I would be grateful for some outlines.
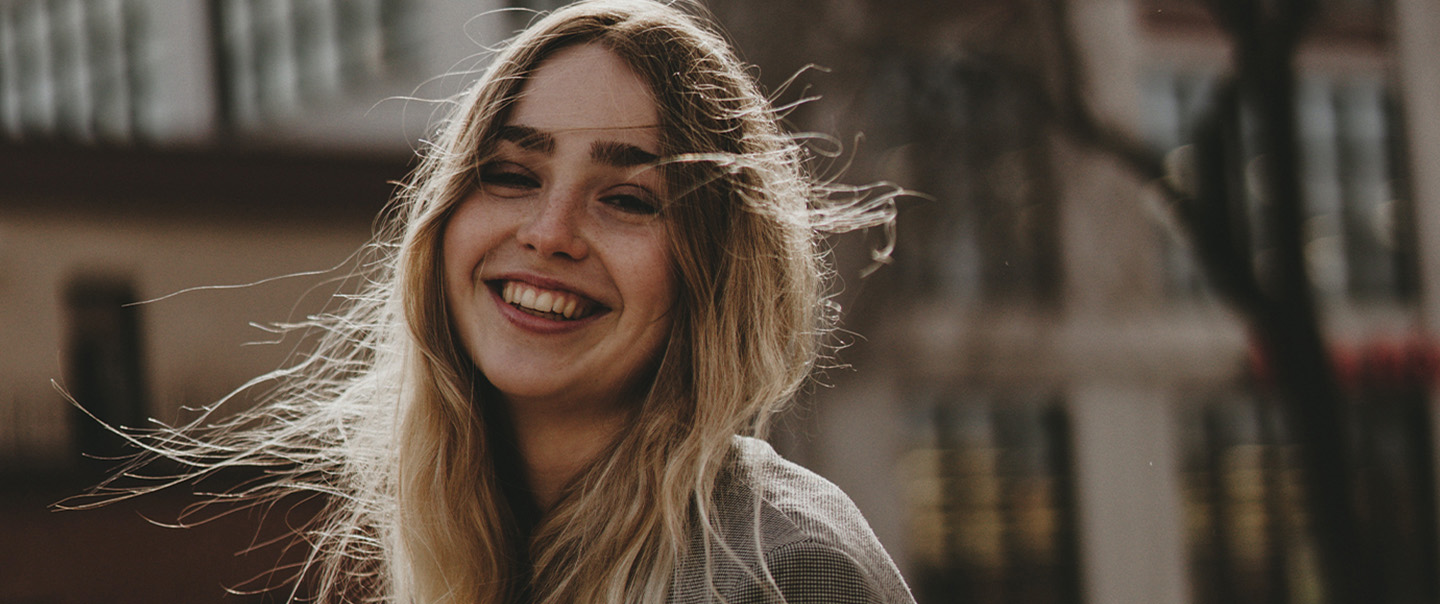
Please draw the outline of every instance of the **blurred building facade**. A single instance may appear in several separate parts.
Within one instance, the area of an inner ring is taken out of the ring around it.
[[[1242,321],[1209,294],[1186,246],[1148,188],[1111,159],[1068,141],[1042,119],[1046,110],[979,49],[1028,60],[1054,49],[1016,2],[726,1],[707,3],[772,90],[813,62],[829,73],[806,72],[781,100],[797,98],[807,85],[823,97],[790,113],[792,126],[845,140],[846,182],[890,179],[934,198],[902,204],[895,262],[862,281],[867,240],[839,239],[847,328],[861,334],[837,357],[854,368],[830,370],[775,437],[782,449],[850,492],[925,602],[1319,602],[1288,438],[1266,401]],[[322,309],[397,179],[401,178],[437,107],[484,66],[483,50],[523,24],[545,2],[379,0],[0,0],[0,338],[12,345],[0,348],[0,468],[22,485],[86,472],[75,452],[111,446],[51,388],[52,378],[114,423],[175,420],[182,405],[204,405],[282,362],[295,343],[245,346],[276,337],[249,324],[281,322]],[[1440,319],[1440,117],[1428,108],[1440,95],[1440,6],[1429,0],[1332,0],[1300,58],[1310,261],[1332,340],[1349,366],[1374,492],[1401,502],[1382,515],[1396,519],[1394,555],[1399,593],[1435,574],[1433,417],[1422,362]],[[1068,3],[1092,102],[1103,117],[1162,152],[1179,146],[1231,51],[1197,3],[1183,0],[1082,0]],[[58,570],[21,577],[17,570],[63,563],[4,544],[0,602],[82,601]],[[9,504],[0,524],[60,522]],[[1391,597],[1435,598],[1434,585]]]
[[[1208,290],[1184,234],[1153,190],[1115,158],[1067,139],[1025,75],[1052,86],[1057,67],[1082,70],[1089,100],[1103,121],[1163,154],[1186,144],[1215,82],[1231,68],[1231,42],[1198,1],[1096,0],[1065,3],[1080,57],[1067,66],[1045,22],[1054,3],[916,2],[901,5],[856,0],[842,3],[717,3],[713,7],[773,84],[811,62],[835,68],[810,91],[826,99],[792,116],[803,128],[841,136],[863,130],[850,180],[891,179],[936,197],[902,206],[895,262],[863,281],[846,272],[847,327],[860,334],[840,358],[856,367],[827,374],[835,388],[819,388],[791,452],[848,489],[898,555],[923,602],[1316,602],[1324,600],[1293,436],[1279,416],[1244,320]],[[1352,467],[1334,469],[1355,484],[1370,559],[1383,569],[1372,595],[1383,602],[1435,600],[1434,418],[1437,236],[1432,126],[1433,2],[1320,1],[1321,13],[1297,59],[1307,257],[1351,413]],[[1254,262],[1266,263],[1265,241]]]

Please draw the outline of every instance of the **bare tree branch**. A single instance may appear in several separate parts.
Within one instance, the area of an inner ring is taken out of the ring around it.
[[[1293,58],[1301,38],[1316,11],[1316,0],[1281,0],[1274,5],[1254,0],[1207,0],[1213,17],[1230,38],[1235,50],[1235,76],[1214,92],[1195,138],[1195,191],[1161,187],[1180,223],[1190,235],[1203,270],[1222,298],[1246,316],[1261,348],[1270,358],[1287,420],[1296,426],[1301,439],[1310,509],[1314,512],[1322,579],[1333,603],[1359,604],[1363,585],[1373,584],[1374,575],[1364,559],[1354,498],[1347,476],[1342,402],[1326,352],[1305,259],[1303,234],[1304,204],[1300,183]],[[1101,122],[1088,103],[1079,50],[1070,24],[1067,0],[1047,0],[1050,18],[1044,25],[1056,41],[1059,93],[1049,95],[1037,76],[1023,70],[1010,74],[1046,104],[1060,129],[1074,140],[1117,159],[1143,179],[1158,180],[1166,171],[1158,155],[1118,128]],[[1275,263],[1261,274],[1255,269],[1243,172],[1248,161],[1240,140],[1240,104],[1254,105],[1263,161],[1267,217],[1259,226],[1274,246]]]

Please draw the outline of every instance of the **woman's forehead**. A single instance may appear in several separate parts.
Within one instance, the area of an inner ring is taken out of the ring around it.
[[[657,136],[660,121],[657,107],[647,83],[615,53],[597,44],[587,44],[561,50],[541,63],[524,87],[507,121],[507,126],[522,126],[553,134],[569,132],[603,130],[653,138]]]

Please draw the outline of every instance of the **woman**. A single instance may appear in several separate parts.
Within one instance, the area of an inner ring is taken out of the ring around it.
[[[852,193],[844,204],[802,171],[803,152],[777,128],[774,112],[723,40],[678,9],[641,0],[587,2],[557,11],[514,39],[464,98],[388,216],[363,291],[339,317],[316,322],[328,334],[321,348],[295,368],[273,376],[286,384],[260,410],[193,441],[184,429],[146,441],[150,449],[208,471],[232,465],[265,465],[283,477],[240,494],[263,499],[311,489],[328,495],[332,505],[308,539],[315,549],[310,563],[322,601],[447,602],[911,602],[900,575],[849,500],[832,485],[777,456],[756,434],[808,377],[834,312],[822,300],[826,268],[816,233],[889,223],[889,198]]]

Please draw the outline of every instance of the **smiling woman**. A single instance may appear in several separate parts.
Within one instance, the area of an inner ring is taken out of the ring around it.
[[[531,493],[542,508],[555,504],[578,464],[595,457],[619,432],[670,334],[676,287],[668,230],[659,212],[666,184],[653,163],[659,151],[658,115],[647,85],[613,53],[599,45],[589,44],[560,50],[536,70],[500,131],[495,155],[480,167],[478,186],[455,209],[442,236],[446,301],[452,324],[474,364],[498,392],[514,423]]]
[[[835,317],[824,296],[829,265],[817,242],[823,233],[888,223],[892,195],[835,194],[804,172],[805,152],[778,128],[774,111],[724,41],[692,14],[647,0],[578,2],[539,21],[511,42],[460,102],[394,207],[372,250],[366,290],[334,319],[315,320],[324,337],[319,349],[292,369],[269,376],[283,384],[257,411],[207,431],[196,425],[136,440],[157,454],[194,467],[194,478],[236,464],[265,467],[274,481],[248,485],[243,497],[267,499],[298,492],[323,492],[331,506],[305,537],[314,554],[305,568],[318,600],[410,603],[609,602],[912,602],[905,583],[853,504],[833,485],[776,455],[758,436],[808,377]]]

